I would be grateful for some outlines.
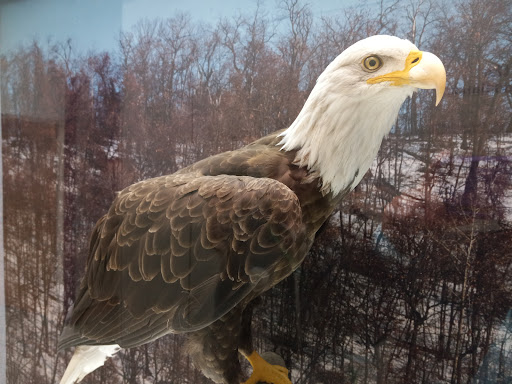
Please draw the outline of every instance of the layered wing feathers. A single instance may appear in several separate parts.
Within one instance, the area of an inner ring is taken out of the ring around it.
[[[223,175],[194,177],[186,174],[174,174],[137,183],[120,192],[106,216],[99,220],[91,238],[90,255],[84,280],[61,343],[61,347],[91,343],[117,343],[123,346],[138,345],[152,340],[168,332],[188,332],[207,326],[250,295],[261,293],[285,277],[297,267],[303,256],[296,253],[306,240],[301,218],[301,209],[296,195],[285,185],[273,179]]]

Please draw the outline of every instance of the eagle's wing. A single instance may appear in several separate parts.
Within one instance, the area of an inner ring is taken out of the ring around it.
[[[142,344],[170,332],[186,332],[203,328],[221,317],[251,293],[261,293],[291,273],[301,260],[296,251],[305,244],[305,231],[301,219],[301,209],[296,195],[281,182],[270,179],[221,175],[196,177],[176,174],[139,182],[120,192],[108,213],[97,224],[92,235],[86,275],[81,285],[74,307],[60,341],[60,347],[83,344],[104,344],[115,343],[125,347]]]

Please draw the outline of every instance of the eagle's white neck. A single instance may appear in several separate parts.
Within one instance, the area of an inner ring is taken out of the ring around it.
[[[335,195],[346,189],[352,190],[360,181],[371,165],[376,156],[383,139],[389,132],[406,97],[412,93],[412,89],[398,87],[386,93],[385,97],[381,94],[367,92],[363,95],[344,95],[332,90],[331,86],[322,86],[322,83],[317,83],[297,118],[290,127],[281,134],[282,138],[280,143],[282,150],[297,150],[296,164],[305,166],[321,178],[323,193],[331,192]]]

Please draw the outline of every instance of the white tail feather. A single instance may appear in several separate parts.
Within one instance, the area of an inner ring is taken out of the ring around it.
[[[59,384],[71,384],[79,382],[88,374],[104,364],[104,363],[107,358],[112,356],[121,349],[119,345],[115,344],[113,345],[79,346],[75,350],[74,354],[68,365],[64,374]]]

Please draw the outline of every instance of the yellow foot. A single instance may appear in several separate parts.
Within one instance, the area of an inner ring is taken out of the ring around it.
[[[241,384],[256,384],[260,382],[268,383],[273,384],[292,384],[288,376],[288,370],[284,367],[277,365],[273,365],[264,360],[255,350],[250,356],[245,356],[252,366],[253,368],[253,372],[249,379]]]

